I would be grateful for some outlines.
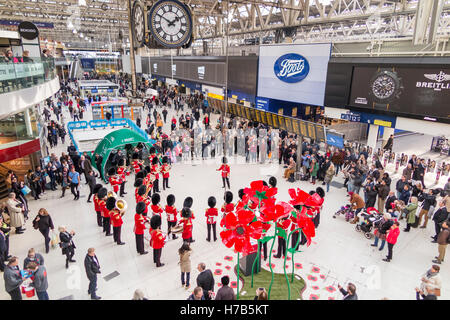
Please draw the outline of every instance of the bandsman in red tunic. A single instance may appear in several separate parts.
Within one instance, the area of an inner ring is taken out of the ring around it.
[[[100,206],[102,210],[103,223],[104,231],[106,236],[111,236],[111,221],[110,210],[106,205],[109,199],[114,197],[109,197],[104,201],[103,205],[100,201]]]
[[[282,254],[283,258],[284,258],[286,254],[286,240],[284,237],[278,236],[278,247],[277,254],[273,256],[276,258],[280,258]],[[291,222],[287,215],[283,217],[279,218],[276,224],[277,227],[283,229],[287,232],[289,226]]]
[[[160,205],[159,206],[160,199],[160,195],[157,193],[156,193],[152,195],[151,201],[152,203],[151,208],[152,212],[152,216],[157,214],[161,216],[164,211]]]
[[[146,195],[147,193],[147,187],[146,189],[145,185],[141,185],[138,190],[138,194],[136,197],[136,202],[144,202],[146,206],[146,207],[143,213],[144,216],[147,216],[148,210],[148,205],[150,205],[151,201]]]
[[[143,214],[146,208],[146,204],[143,202],[138,202],[136,206],[135,223],[134,230],[136,241],[136,248],[138,253],[142,255],[146,254],[149,252],[145,251],[144,244],[144,232],[146,228],[145,224],[149,221],[148,220],[147,217],[143,216]]]
[[[225,188],[227,183],[228,189],[230,189],[230,183],[229,179],[230,173],[230,167],[227,163],[227,159],[228,158],[224,157],[222,159],[222,163],[221,167],[216,171],[221,171],[223,183],[223,188]]]
[[[183,241],[187,243],[191,243],[195,241],[192,238],[193,225],[192,220],[192,214],[191,210],[187,207],[184,207],[181,212],[182,217],[180,221],[180,225],[184,226],[183,227],[182,235]]]
[[[153,192],[156,193],[160,192],[159,189],[159,174],[160,170],[159,161],[158,157],[155,156],[152,161],[151,172],[152,173],[154,177],[153,186]]]
[[[99,204],[100,198],[99,200],[98,194],[99,190],[103,188],[101,184],[96,184],[93,189],[94,196],[93,198],[94,208],[96,213],[97,219],[97,223],[99,227],[102,227],[102,221],[101,210]]]
[[[205,214],[207,221],[207,227],[208,235],[206,240],[210,243],[211,235],[211,228],[213,232],[214,242],[217,241],[216,230],[216,224],[218,216],[218,210],[219,209],[215,208],[216,204],[216,198],[212,196],[208,198],[208,204],[209,208],[206,210]]]
[[[165,188],[170,188],[168,184],[169,183],[170,171],[171,167],[168,163],[168,157],[166,156],[164,156],[162,160],[163,166],[162,164],[161,170],[162,176],[163,174],[163,190],[167,189]]]
[[[155,147],[151,147],[149,150],[149,155],[148,160],[149,158],[149,163],[152,164],[153,162],[153,160],[156,156],[157,158],[156,151]]]
[[[113,190],[117,195],[119,191],[119,187],[122,182],[122,181],[121,177],[117,174],[116,173],[116,169],[114,168],[110,168],[108,171],[109,178],[109,182],[113,188]]]
[[[155,264],[156,262],[156,267],[160,267],[164,266],[164,263],[161,263],[161,259],[162,249],[164,247],[166,238],[163,234],[160,228],[161,228],[161,217],[158,215],[156,215],[151,218],[150,223],[151,228],[149,229],[151,238],[150,243],[150,245],[153,249],[153,259]]]
[[[225,225],[225,217],[227,213],[232,212],[233,212],[234,208],[234,204],[232,203],[233,197],[233,193],[230,191],[226,191],[224,195],[224,199],[225,203],[223,205],[221,209],[222,215],[222,219],[220,225],[222,227],[226,226]]]
[[[151,170],[150,166],[146,166],[144,171],[143,171],[145,174],[144,180],[143,178],[143,183],[147,188],[149,190],[147,196],[150,197],[152,196],[153,183],[155,179],[154,175],[151,171]]]
[[[122,182],[120,185],[120,196],[122,197],[126,194],[125,190],[126,176],[126,172],[125,159],[121,159],[119,163],[119,165],[117,169],[117,173],[120,177]]]
[[[111,222],[113,226],[113,240],[119,245],[124,245],[125,243],[121,241],[121,227],[123,223],[122,216],[123,216],[123,212],[122,212],[117,208],[116,207],[116,198],[112,197],[109,197],[106,202],[106,206],[109,211]]]
[[[177,210],[174,206],[175,201],[175,197],[173,194],[169,194],[171,195],[168,195],[166,200],[167,204],[165,208],[166,215],[167,215],[168,229],[168,233],[167,234],[169,238],[170,236],[172,227],[176,226],[177,222],[177,214],[178,214]],[[174,240],[178,238],[173,232],[172,235],[172,239]]]
[[[97,194],[98,198],[98,208],[99,208],[102,221],[103,232],[107,232],[107,216],[109,212],[109,211],[106,207],[107,192],[108,192],[106,188],[105,189],[104,187],[99,190]]]
[[[296,246],[299,236],[299,231],[297,231],[292,234],[292,236],[291,247],[294,248],[295,246],[295,250],[298,250],[298,245]],[[298,228],[297,219],[292,213],[290,216],[291,224],[290,229],[290,233],[291,232]],[[296,211],[297,218],[300,213],[301,206],[297,205],[295,205],[294,208]],[[299,245],[301,244],[299,241]]]
[[[132,160],[132,164],[135,174],[138,174],[141,170],[142,164],[143,166],[143,161],[141,160],[139,160],[139,156],[138,153],[133,153]]]
[[[140,201],[137,200],[139,187],[143,185],[143,179],[141,178],[137,178],[135,181],[134,185],[135,189],[135,193],[134,193],[135,195],[136,203]]]

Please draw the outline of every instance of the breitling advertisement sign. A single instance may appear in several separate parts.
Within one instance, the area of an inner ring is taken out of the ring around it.
[[[373,109],[407,115],[409,114],[450,119],[450,110],[448,107],[448,101],[450,101],[450,69],[442,68],[376,67],[355,67],[353,74],[350,99],[350,105],[356,107]]]

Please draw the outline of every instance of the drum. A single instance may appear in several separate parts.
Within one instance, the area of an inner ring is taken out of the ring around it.
[[[171,232],[175,234],[181,233],[183,230],[183,226],[181,225],[177,225],[171,228]]]

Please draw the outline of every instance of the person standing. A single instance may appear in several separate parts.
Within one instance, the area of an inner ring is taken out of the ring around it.
[[[90,294],[92,300],[97,300],[101,299],[101,297],[96,295],[97,285],[97,274],[101,273],[100,269],[100,265],[97,257],[95,253],[95,248],[89,248],[84,261],[85,270],[89,281],[88,294]]]
[[[386,239],[387,233],[390,229],[393,224],[390,213],[385,213],[383,216],[383,220],[375,231],[375,238],[374,243],[370,246],[377,247],[379,242],[377,241],[382,240],[381,247],[380,245],[379,251],[382,251],[386,242]]]
[[[184,287],[187,291],[190,287],[190,279],[191,265],[191,261],[190,257],[192,253],[192,249],[190,247],[188,243],[184,243],[178,251],[179,255],[179,260],[181,275],[181,279],[182,287]]]
[[[20,286],[25,279],[21,275],[20,268],[18,267],[19,259],[14,256],[9,259],[8,264],[5,268],[4,273],[4,280],[6,292],[11,296],[11,300],[22,300],[22,294],[21,296]]]
[[[88,197],[87,202],[89,203],[91,202],[91,198],[95,193],[95,191],[94,190],[97,183],[96,182],[96,175],[93,170],[90,170],[86,177],[87,182],[89,187],[90,192]]]
[[[448,219],[449,215],[449,212],[448,212],[444,201],[440,201],[439,204],[439,208],[434,214],[432,220],[434,221],[435,225],[435,232],[436,232],[435,236],[432,236],[432,243],[437,243],[437,237],[441,230],[441,224]]]
[[[326,183],[326,191],[329,192],[330,184],[335,174],[336,170],[333,163],[330,160],[329,165],[325,173],[324,182],[325,185]]]
[[[433,263],[440,264],[444,261],[446,250],[450,239],[450,235],[449,222],[445,220],[442,224],[442,228],[437,238],[438,248],[439,255],[432,261]]]
[[[4,232],[0,229],[0,271],[3,272],[4,272],[5,268],[4,260],[6,255],[7,249],[6,240],[6,236]],[[0,224],[3,223],[3,218],[0,214]]]
[[[33,219],[33,224],[34,228],[39,230],[44,237],[45,243],[45,248],[47,254],[49,251],[49,245],[50,241],[49,232],[51,228],[52,232],[54,230],[54,226],[52,220],[50,216],[45,208],[41,208],[38,213],[38,214],[34,220]]]
[[[421,279],[420,290],[426,294],[428,294],[427,289],[430,288],[436,291],[438,291],[438,295],[440,295],[441,285],[442,287],[442,282],[441,277],[439,273],[441,268],[437,265],[432,265],[430,269],[425,272],[421,277]]]
[[[80,195],[80,192],[78,188],[79,188],[80,176],[79,172],[76,171],[74,166],[72,166],[71,170],[68,175],[68,179],[70,183],[70,185],[71,191],[74,196],[74,200],[78,200]]]
[[[222,163],[221,167],[216,171],[222,171],[223,188],[226,188],[226,183],[228,187],[229,190],[230,188],[230,183],[229,179],[230,173],[230,166],[226,163],[228,162],[226,157],[223,157],[222,159]]]
[[[402,230],[405,232],[409,232],[411,227],[411,226],[415,225],[417,217],[416,218],[416,213],[418,206],[417,201],[418,203],[418,198],[414,196],[412,196],[410,200],[410,202],[404,209],[405,214],[406,212],[406,216],[407,224],[405,229]]]
[[[165,210],[167,216],[167,220],[168,228],[167,236],[170,237],[171,232],[172,234],[172,238],[174,240],[178,238],[172,231],[171,229],[176,226],[177,222],[177,218],[178,212],[176,208],[174,206],[175,201],[175,197],[173,194],[169,194],[166,199],[167,204],[164,210]]]
[[[221,284],[222,284],[221,288],[219,288],[215,298],[215,300],[236,300],[235,294],[233,289],[232,288],[228,286],[230,279],[228,276],[223,276],[221,279]]]
[[[147,222],[147,218],[143,215],[146,209],[146,204],[143,202],[137,202],[136,206],[135,223],[134,231],[136,240],[136,249],[139,254],[143,255],[148,253],[144,248],[144,239],[145,223]]]
[[[393,248],[397,241],[398,237],[400,233],[399,222],[395,221],[389,230],[386,237],[386,240],[388,244],[388,254],[384,260],[382,261],[389,262],[392,260]]]
[[[32,273],[33,281],[32,286],[35,288],[36,294],[39,300],[50,300],[47,291],[48,287],[47,272],[45,266],[37,264],[36,262],[30,262],[27,266],[26,270],[27,269]]]
[[[391,134],[384,147],[383,146],[383,150],[387,151],[388,149],[391,153],[392,152],[393,144],[394,135],[392,134]]]
[[[214,242],[217,241],[216,230],[216,225],[218,214],[218,210],[219,209],[215,208],[216,204],[216,198],[212,196],[208,198],[208,204],[209,208],[206,211],[205,215],[207,219],[207,229],[208,235],[206,240],[210,243],[211,237],[211,228],[213,232]]]
[[[378,210],[381,214],[382,213],[384,212],[385,202],[389,194],[389,188],[386,184],[386,181],[382,179],[380,183],[376,185],[376,189],[378,194]]]
[[[164,247],[166,237],[165,237],[161,231],[161,216],[159,215],[155,215],[151,218],[150,223],[150,225],[151,229],[149,230],[151,236],[150,245],[153,249],[153,260],[155,264],[156,262],[156,267],[161,267],[165,265],[165,264],[160,262],[162,252],[162,248]]]
[[[23,269],[26,269],[29,263],[33,262],[39,265],[44,265],[44,260],[43,256],[39,253],[36,253],[34,248],[30,248],[28,251],[28,255],[27,256],[24,260],[23,267]]]
[[[344,290],[343,287],[338,284],[338,288],[343,295],[343,300],[358,300],[358,297],[356,293],[356,286],[352,283],[348,283],[347,288],[347,290]]]
[[[23,214],[24,209],[23,204],[17,200],[16,201],[16,197],[15,193],[11,192],[8,196],[8,201],[7,199],[6,204],[10,218],[10,226],[15,228],[16,235],[17,234],[21,234],[26,230],[23,226],[25,222],[24,213]]]
[[[77,261],[72,259],[75,253],[74,250],[76,248],[74,243],[72,239],[75,234],[75,232],[74,231],[68,232],[64,226],[60,226],[58,229],[59,233],[60,232],[59,236],[61,243],[60,241],[60,246],[62,249],[62,255],[66,255],[66,270],[68,267],[69,262],[75,262]]]
[[[419,197],[419,201],[423,201],[422,205],[422,209],[419,214],[419,224],[420,226],[422,220],[422,216],[424,216],[424,222],[422,226],[419,227],[423,229],[426,228],[428,220],[428,213],[431,207],[436,205],[436,197],[433,193],[433,190],[430,188],[427,193],[423,193],[421,197]]]
[[[206,265],[203,262],[198,264],[197,269],[200,273],[197,277],[197,286],[201,287],[203,290],[203,296],[205,300],[211,300],[211,298],[210,297],[214,290],[215,281],[212,273],[210,269],[206,269]]]

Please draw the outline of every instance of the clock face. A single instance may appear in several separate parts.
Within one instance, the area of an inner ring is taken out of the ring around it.
[[[388,99],[394,94],[397,87],[396,85],[396,81],[390,76],[386,74],[381,74],[383,75],[378,76],[373,82],[371,87],[373,95],[377,98],[380,99]]]
[[[152,8],[149,15],[150,29],[155,40],[165,47],[179,47],[189,41],[192,33],[192,21],[189,9],[181,3],[175,0],[159,0]]]
[[[134,38],[136,42],[134,47],[142,47],[144,43],[145,39],[145,19],[143,6],[140,4],[141,3],[137,1],[134,3],[132,15],[133,17],[133,32]]]

